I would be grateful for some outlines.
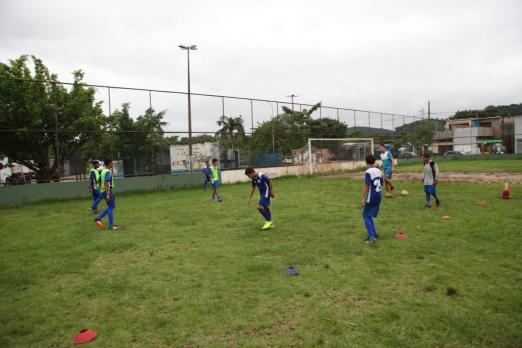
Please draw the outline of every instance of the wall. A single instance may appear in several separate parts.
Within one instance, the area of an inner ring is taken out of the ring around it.
[[[0,207],[11,206],[19,206],[24,204],[47,200],[67,199],[78,198],[89,198],[91,195],[88,190],[88,184],[86,180],[79,182],[70,182],[8,186],[0,189]],[[141,191],[166,190],[183,187],[190,187],[197,186],[202,184],[202,174],[197,172],[192,174],[185,173],[173,175],[147,176],[117,179],[115,181],[115,190],[117,193]]]
[[[257,172],[261,172],[266,174],[271,178],[275,178],[287,176],[301,176],[310,175],[308,163],[304,165],[292,165],[280,167],[255,168]],[[314,165],[314,174],[327,172],[347,170],[354,169],[365,165],[364,161],[355,161],[353,162],[333,162],[325,164],[318,164]],[[221,172],[221,179],[222,183],[227,183],[246,182],[251,180],[244,174],[244,169],[240,169],[236,170],[229,170]]]
[[[0,207],[20,206],[24,204],[48,200],[57,200],[79,198],[90,198],[87,180],[77,182],[69,182],[8,186],[0,189]],[[145,176],[115,179],[115,190],[117,194],[127,192],[165,190],[169,190],[184,187],[196,187],[202,185],[203,177],[200,172],[186,173],[171,175]],[[309,175],[309,165],[304,165],[263,168],[256,168],[256,170],[267,174],[272,178],[287,176],[296,176]],[[314,165],[314,173],[318,173],[353,169],[364,165],[364,162],[333,162],[328,164]],[[244,169],[221,171],[221,183],[245,182],[250,180],[244,173]]]

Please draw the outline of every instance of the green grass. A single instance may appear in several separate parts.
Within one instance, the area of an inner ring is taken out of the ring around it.
[[[502,160],[437,160],[437,164],[442,172],[467,172],[471,173],[476,172],[487,172],[510,173],[522,173],[522,159],[504,159]],[[397,167],[397,171],[412,172],[422,172],[422,163],[420,158],[418,162],[408,162],[403,164],[399,163]]]
[[[223,186],[222,191],[225,201],[220,204],[211,203],[207,193],[197,189],[118,196],[116,219],[124,228],[118,233],[97,230],[87,212],[88,200],[35,204],[21,209],[0,209],[0,347],[69,347],[76,331],[87,326],[100,335],[88,347],[264,347],[269,346],[346,347],[520,347],[522,343],[522,236],[519,231],[522,224],[522,187],[512,187],[513,199],[501,201],[499,185],[450,183],[439,187],[444,206],[439,209],[423,210],[423,194],[419,185],[401,183],[397,189],[408,189],[411,196],[384,201],[376,226],[382,237],[375,246],[363,245],[365,234],[358,204],[361,182],[344,179],[292,178],[273,181],[278,195],[272,206],[276,228],[268,232],[259,231],[263,221],[256,210],[245,205],[249,184]],[[302,274],[296,277],[285,276],[285,268],[290,265],[296,266]],[[408,239],[398,241],[392,236],[400,230],[410,235]],[[476,204],[479,198],[488,201],[483,207]],[[453,218],[445,221],[440,218],[447,213]]]

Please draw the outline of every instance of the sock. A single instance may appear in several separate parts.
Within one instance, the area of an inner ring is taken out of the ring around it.
[[[270,212],[269,206],[264,206],[265,211],[266,213],[265,217],[267,221],[271,221],[272,219],[271,214],[271,210]]]
[[[264,207],[260,207],[259,209],[258,207],[258,210],[263,217],[268,221],[267,213]]]

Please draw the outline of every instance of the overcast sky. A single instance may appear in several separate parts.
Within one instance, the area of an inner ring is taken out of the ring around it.
[[[451,112],[456,110],[522,102],[522,0],[456,1],[399,1],[395,0],[325,1],[102,1],[0,0],[0,60],[4,62],[23,54],[35,54],[63,81],[72,81],[72,70],[81,69],[86,72],[86,81],[91,83],[186,91],[186,53],[177,48],[179,44],[198,44],[198,50],[191,54],[192,91],[196,92],[284,100],[291,93],[297,94],[296,102],[314,103],[411,115],[417,114],[431,100],[433,112]],[[152,94],[154,108],[167,110],[168,130],[186,130],[186,97]],[[195,97],[193,101],[195,131],[214,130],[216,117],[221,114],[221,100]],[[131,101],[133,115],[142,113],[148,102],[148,94],[112,91],[112,109],[125,101]],[[246,115],[246,127],[250,128],[250,103],[226,101],[226,115]],[[254,103],[255,122],[268,119],[272,112],[269,103]],[[353,126],[353,113],[341,112],[342,120]],[[367,116],[358,113],[358,124],[368,124]],[[323,116],[335,115],[335,111],[323,110]],[[392,120],[385,117],[385,127],[390,127]],[[103,100],[108,92],[99,91],[99,97]],[[379,120],[378,115],[372,115],[372,125]]]

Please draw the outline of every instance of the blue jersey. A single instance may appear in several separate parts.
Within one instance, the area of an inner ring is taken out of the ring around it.
[[[260,173],[256,173],[256,174],[252,179],[252,187],[256,187],[259,189],[260,197],[264,198],[268,198],[270,197],[269,178],[266,174]]]
[[[365,173],[365,185],[367,185],[369,189],[367,198],[366,203],[370,205],[379,205],[381,201],[381,187],[383,184],[384,180],[379,169],[377,168],[373,167],[368,169]]]
[[[210,167],[206,166],[208,167],[204,167],[202,170],[203,174],[207,177],[210,178],[211,174],[211,170]]]
[[[387,169],[392,167],[392,162],[393,156],[392,156],[390,151],[388,149],[387,151],[383,153],[382,152],[380,156],[383,166],[384,169]]]

